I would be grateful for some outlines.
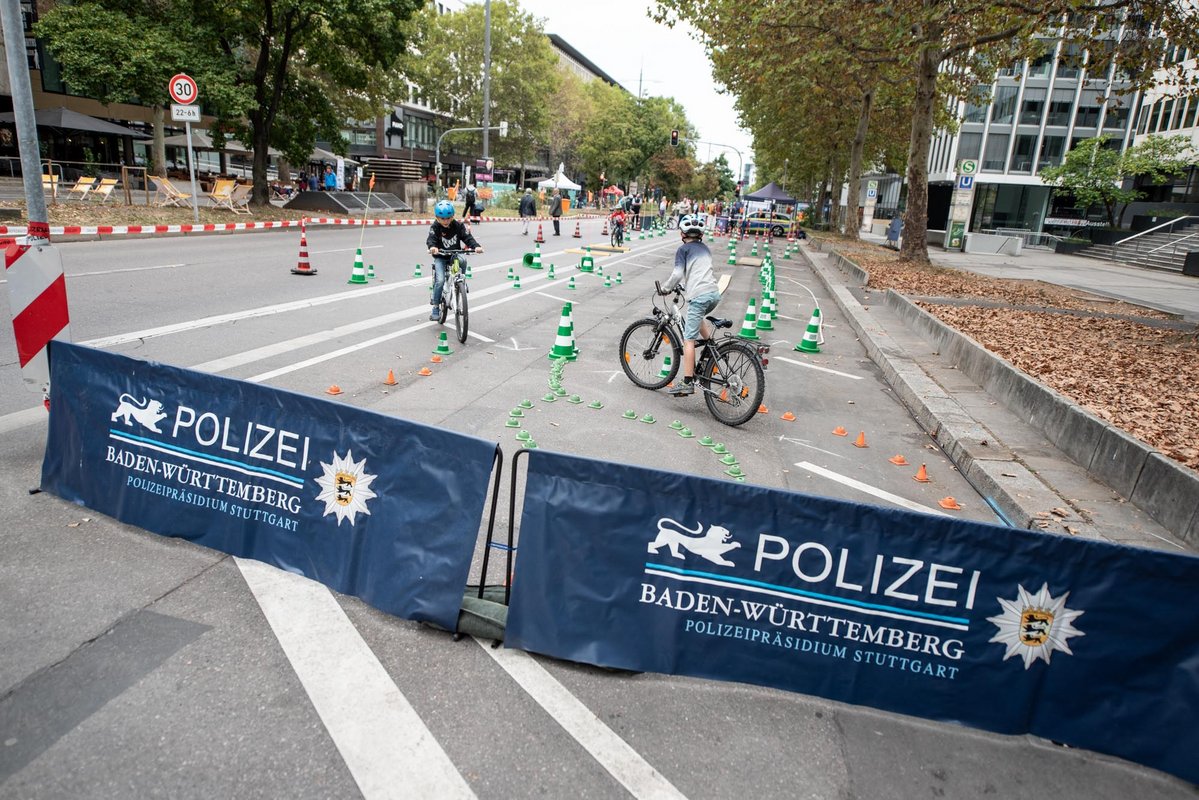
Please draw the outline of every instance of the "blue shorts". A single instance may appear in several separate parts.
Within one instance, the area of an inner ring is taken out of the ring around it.
[[[688,303],[684,333],[684,339],[689,340],[698,340],[700,336],[700,329],[701,323],[707,314],[717,307],[721,295],[717,292],[708,292],[691,299]]]

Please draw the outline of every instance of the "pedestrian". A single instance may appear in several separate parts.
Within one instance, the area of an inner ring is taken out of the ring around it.
[[[528,235],[530,221],[536,214],[536,203],[531,188],[526,188],[523,196],[520,201],[519,208],[519,216],[521,217],[523,226],[523,235]]]
[[[663,195],[659,203],[659,211],[658,215],[660,223],[665,224],[665,218],[668,208],[668,202],[664,195]]]
[[[554,231],[553,236],[560,236],[560,218],[562,215],[563,206],[561,194],[559,190],[555,189],[550,200],[550,213],[552,220]]]
[[[641,220],[642,198],[640,194],[634,194],[631,202],[632,218],[632,228],[637,231],[641,230]]]
[[[335,173],[332,165],[326,165],[324,176],[324,187],[325,191],[335,191],[337,182]]]
[[[677,286],[681,286],[687,306],[683,336],[684,346],[681,380],[667,392],[676,397],[688,396],[694,393],[695,347],[701,334],[706,338],[712,333],[704,317],[715,309],[720,300],[719,288],[713,273],[711,251],[702,241],[704,227],[702,219],[694,215],[686,215],[679,221],[679,228],[683,244],[676,251],[672,274],[660,290],[664,296]]]
[[[475,188],[472,184],[467,184],[464,196],[464,205],[463,216],[466,221],[470,222],[475,221],[477,196]]]

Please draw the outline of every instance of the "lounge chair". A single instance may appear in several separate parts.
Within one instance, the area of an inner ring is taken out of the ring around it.
[[[81,177],[68,192],[66,198],[69,199],[76,198],[80,200],[85,200],[87,196],[95,186],[95,178],[89,177]]]
[[[118,184],[118,179],[114,178],[102,178],[97,186],[90,193],[89,198],[93,200],[99,200],[100,203],[105,203],[109,200]]]
[[[248,204],[252,194],[253,188],[252,184],[238,184],[233,189],[228,198],[216,204],[218,208],[225,208],[236,214],[250,214]]]
[[[59,183],[60,182],[58,176],[52,174],[42,173],[42,189],[51,193],[52,198],[56,199]]]
[[[237,184],[235,180],[229,179],[217,179],[214,183],[210,191],[205,193],[205,196],[212,200],[214,206],[221,207],[228,200]]]
[[[156,176],[149,176],[156,189],[154,203],[161,207],[175,206],[184,207],[190,206],[191,195],[180,190],[167,178]]]

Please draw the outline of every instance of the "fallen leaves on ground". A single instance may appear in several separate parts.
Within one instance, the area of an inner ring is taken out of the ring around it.
[[[877,246],[837,242],[835,248],[870,273],[869,288],[876,290],[894,289],[906,295],[923,297],[919,304],[946,324],[967,335],[998,356],[1098,416],[1192,469],[1199,469],[1199,329],[1193,326],[1157,326],[1136,322],[1176,319],[1165,313],[1040,282],[999,279],[934,265],[923,266],[899,262],[895,254],[880,251]],[[941,303],[931,298],[956,299],[954,303]]]

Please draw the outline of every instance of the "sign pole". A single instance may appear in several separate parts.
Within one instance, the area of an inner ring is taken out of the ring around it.
[[[197,188],[194,168],[190,121],[185,121],[185,131],[188,144],[187,149],[188,161],[189,179],[191,183],[192,197],[193,213],[194,223],[199,224],[198,213],[198,209]]]
[[[178,105],[172,105],[172,120],[185,122],[185,132],[187,139],[187,149],[189,180],[191,184],[192,201],[194,222],[198,225],[198,187],[196,183],[194,165],[190,121],[200,121],[200,109],[192,106],[198,96],[198,86],[191,77],[183,73],[178,73],[169,80],[168,87],[168,94]]]

